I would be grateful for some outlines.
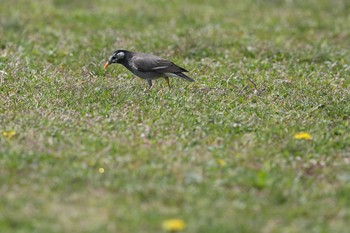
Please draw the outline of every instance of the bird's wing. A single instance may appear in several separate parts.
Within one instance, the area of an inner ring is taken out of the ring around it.
[[[182,72],[186,72],[188,71],[176,65],[170,61],[166,60],[156,56],[147,54],[143,54],[137,53],[139,54],[134,54],[134,55],[131,59],[131,63],[130,65],[134,68],[139,71],[146,72],[151,72],[153,71],[165,73],[166,72],[175,73]]]

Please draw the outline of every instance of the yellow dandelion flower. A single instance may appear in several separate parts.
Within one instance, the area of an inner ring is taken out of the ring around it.
[[[299,132],[301,133],[298,133],[294,135],[294,139],[303,140],[312,140],[312,136],[308,133],[304,132]]]
[[[12,130],[8,131],[6,131],[2,132],[2,135],[7,138],[10,139],[16,135],[16,132]]]
[[[163,230],[173,232],[184,230],[186,226],[184,221],[180,219],[169,219],[164,221],[163,220],[162,226]]]
[[[98,172],[101,174],[103,174],[105,170],[104,171],[104,167],[103,169],[102,167],[98,169]]]
[[[216,159],[217,164],[221,166],[221,167],[225,167],[227,164],[225,160],[221,159]]]

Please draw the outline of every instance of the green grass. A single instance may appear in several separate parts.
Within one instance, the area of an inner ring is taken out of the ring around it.
[[[350,5],[347,0],[316,0],[304,1],[262,0],[232,1],[186,0],[119,1],[55,0],[47,1],[1,0],[0,6],[0,232],[116,232],[120,233],[139,232],[145,233],[162,232],[161,223],[168,218],[183,218],[187,226],[184,232],[212,233],[257,232],[268,233],[321,232],[344,233],[350,228],[350,44]],[[170,59],[189,70],[196,83],[189,83],[179,79],[171,79],[172,89],[168,89],[165,80],[157,80],[149,90],[145,81],[132,76],[124,67],[115,65],[104,71],[103,64],[112,52],[119,48],[155,54]],[[292,135],[302,131],[311,133],[313,140],[295,140]],[[1,132],[14,130],[17,134],[9,140]],[[100,166],[106,170],[102,175],[98,171]]]

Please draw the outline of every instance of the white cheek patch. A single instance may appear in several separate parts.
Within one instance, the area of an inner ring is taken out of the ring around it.
[[[116,55],[118,59],[122,59],[125,55],[124,52],[118,52],[120,53],[116,53],[118,54]]]

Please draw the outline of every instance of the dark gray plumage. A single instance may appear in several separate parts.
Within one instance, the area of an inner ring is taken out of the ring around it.
[[[110,57],[104,67],[106,69],[109,65],[113,63],[117,63],[121,64],[134,74],[139,77],[146,80],[151,88],[153,80],[160,78],[165,78],[170,88],[169,77],[178,77],[194,83],[194,80],[183,73],[188,71],[182,67],[178,66],[172,62],[162,58],[149,54],[133,52],[125,50],[116,50]]]

